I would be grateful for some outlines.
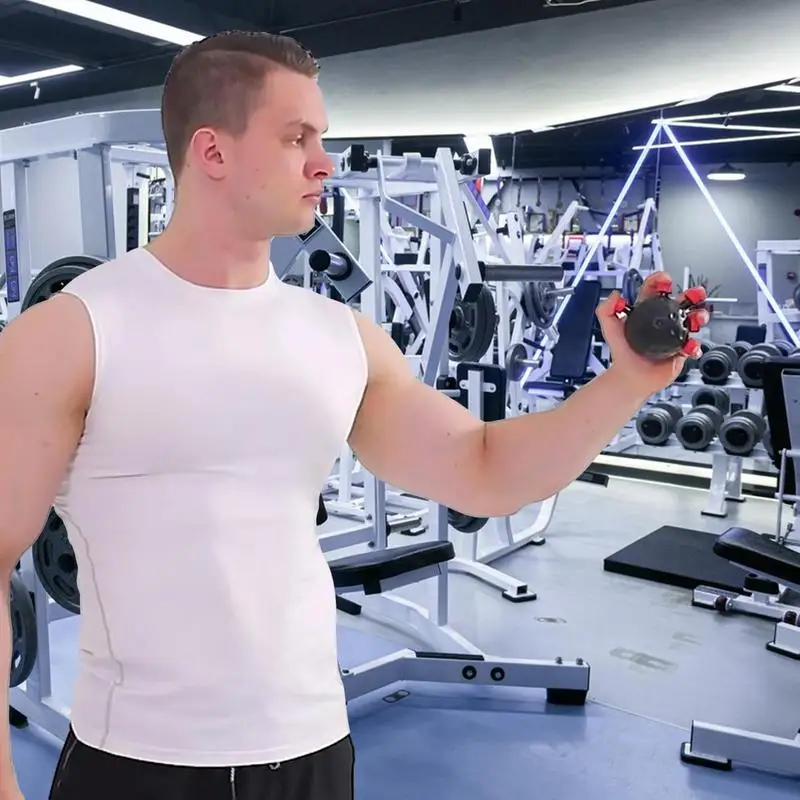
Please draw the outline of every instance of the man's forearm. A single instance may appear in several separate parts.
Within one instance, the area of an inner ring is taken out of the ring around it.
[[[487,424],[484,442],[484,486],[490,487],[488,503],[498,508],[487,513],[494,515],[510,514],[529,504],[546,499],[567,486],[581,474],[647,400],[649,394],[614,372],[612,368],[591,381],[554,409]]]
[[[8,677],[10,673],[11,661],[11,646],[12,640],[9,607],[10,591],[8,577],[0,578],[0,675],[6,676],[0,683],[0,706],[5,716],[5,721],[0,727],[0,797],[11,796],[11,791],[17,787],[11,752],[10,729],[8,721]]]

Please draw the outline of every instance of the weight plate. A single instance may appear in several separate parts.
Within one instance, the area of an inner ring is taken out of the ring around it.
[[[449,335],[449,354],[452,361],[459,362],[476,362],[480,360],[492,344],[496,326],[496,308],[493,295],[487,287],[482,286],[476,302],[464,302],[460,297],[456,299],[450,318]]]
[[[10,586],[10,601],[9,608],[12,636],[12,643],[10,677],[9,687],[14,687],[18,686],[27,680],[31,673],[37,658],[38,650],[37,628],[35,610],[31,595],[18,572],[14,570],[11,575]]]
[[[635,269],[629,269],[625,274],[623,278],[621,293],[623,297],[629,305],[635,305],[644,282],[643,276]]]
[[[75,615],[80,613],[80,598],[77,579],[77,562],[63,522],[53,509],[51,509],[44,527],[32,548],[32,554],[34,569],[47,594],[59,605]]]
[[[465,533],[475,533],[482,529],[488,522],[488,518],[480,518],[461,513],[452,509],[448,509],[448,521],[451,526],[460,532]]]
[[[528,358],[527,350],[524,344],[520,343],[516,343],[511,346],[507,352],[505,361],[506,373],[509,380],[513,382],[517,382],[521,380],[529,366],[523,362]]]
[[[42,269],[32,281],[26,293],[22,303],[22,311],[36,304],[47,300],[55,294],[59,292],[72,280],[90,269],[101,264],[104,260],[89,256],[69,256],[53,262]]]
[[[529,321],[538,329],[545,330],[552,326],[558,307],[558,298],[554,293],[556,289],[556,284],[552,282],[530,282],[524,285],[521,301],[522,309]]]

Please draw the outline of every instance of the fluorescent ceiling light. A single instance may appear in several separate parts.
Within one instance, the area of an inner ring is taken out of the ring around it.
[[[122,30],[182,46],[187,45],[206,37],[199,34],[178,28],[87,0],[28,0],[34,4],[103,24]]]
[[[82,71],[83,67],[76,65],[66,65],[57,67],[14,76],[10,76],[0,75],[0,88],[8,86],[21,84],[72,73]]]
[[[729,164],[726,164],[717,170],[713,170],[707,174],[708,180],[726,182],[740,181],[746,179],[746,174],[741,170],[735,168]]]

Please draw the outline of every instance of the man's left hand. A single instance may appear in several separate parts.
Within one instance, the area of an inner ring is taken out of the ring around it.
[[[605,340],[611,350],[611,360],[615,373],[624,373],[630,381],[632,387],[640,389],[649,395],[659,391],[672,384],[680,373],[687,358],[698,358],[701,354],[699,341],[691,338],[680,354],[662,361],[654,362],[634,352],[626,340],[624,332],[625,319],[619,319],[616,315],[616,305],[620,294],[616,291],[598,307],[597,314]],[[656,294],[669,293],[673,290],[673,281],[666,272],[654,272],[646,280],[641,288],[637,302]],[[707,310],[699,309],[689,314],[692,321],[691,330],[696,330],[708,324],[710,316]],[[677,298],[678,303],[683,299],[682,295]]]

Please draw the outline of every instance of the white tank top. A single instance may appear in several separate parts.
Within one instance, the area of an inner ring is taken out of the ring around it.
[[[54,507],[64,521],[77,558],[81,604],[79,668],[71,715],[77,739],[111,753],[153,762],[205,766],[234,766],[285,761],[325,748],[349,733],[345,699],[337,658],[335,597],[330,572],[317,540],[315,523],[320,490],[350,431],[367,382],[366,358],[354,315],[346,306],[279,281],[273,272],[258,289],[230,290],[199,287],[178,277],[142,248],[81,275],[63,290],[79,298],[89,311],[95,338],[96,377],[85,431]]]

